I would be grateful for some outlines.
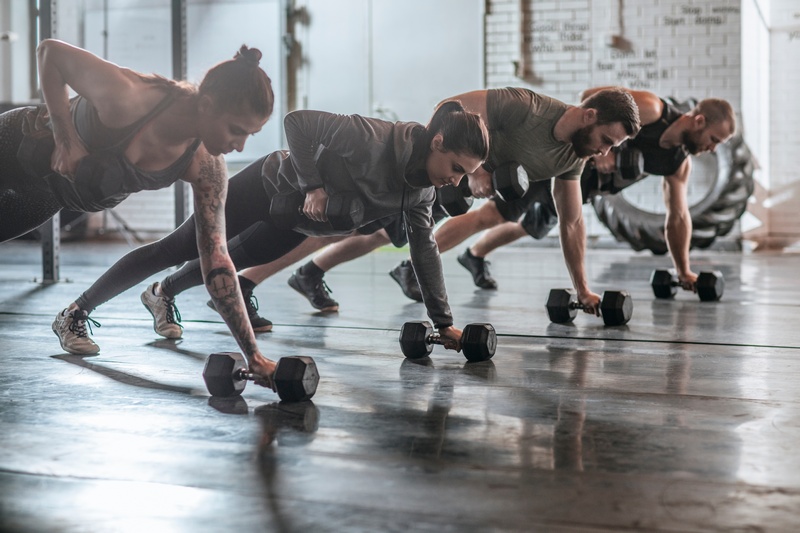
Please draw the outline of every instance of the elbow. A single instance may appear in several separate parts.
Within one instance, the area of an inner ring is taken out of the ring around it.
[[[40,63],[54,47],[58,41],[52,38],[48,38],[41,41],[38,45],[36,51],[37,59]]]

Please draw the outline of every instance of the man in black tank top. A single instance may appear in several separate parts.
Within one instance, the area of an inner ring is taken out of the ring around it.
[[[692,224],[687,197],[688,179],[691,172],[691,155],[714,150],[718,144],[726,142],[735,133],[736,119],[730,104],[723,100],[710,98],[701,101],[689,112],[683,113],[651,92],[628,90],[638,106],[642,127],[637,136],[623,143],[622,147],[628,146],[640,150],[643,155],[645,172],[649,175],[663,176],[666,211],[665,234],[668,247],[680,282],[685,288],[692,289],[698,276],[690,269],[689,254],[692,230]],[[465,252],[482,260],[493,250],[527,235],[539,239],[547,235],[558,221],[548,184],[542,184],[540,200],[532,204],[520,221],[506,223],[487,232]],[[592,158],[597,174],[610,174],[616,170],[615,153]],[[585,202],[599,192],[582,179],[583,196]],[[482,276],[472,274],[476,285],[480,286],[489,273],[478,273]],[[581,96],[585,99],[605,87],[588,89]],[[605,192],[613,194],[639,180],[635,180]]]

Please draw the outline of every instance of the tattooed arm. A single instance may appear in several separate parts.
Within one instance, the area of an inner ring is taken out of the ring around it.
[[[198,252],[205,285],[214,303],[246,357],[251,371],[266,378],[270,377],[274,372],[276,364],[262,355],[257,345],[237,279],[236,269],[228,253],[226,237],[224,208],[227,191],[227,175],[224,159],[220,156],[210,156],[202,146],[198,149],[187,179],[193,185]],[[270,378],[268,386],[272,387]]]

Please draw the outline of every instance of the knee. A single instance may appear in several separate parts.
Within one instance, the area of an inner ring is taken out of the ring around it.
[[[387,245],[391,243],[391,239],[387,233],[386,229],[382,228],[376,232],[372,236],[372,241],[373,245],[377,248],[377,247]]]
[[[478,218],[478,225],[480,230],[488,229],[503,223],[507,222],[497,208],[496,202],[488,201],[476,211]]]

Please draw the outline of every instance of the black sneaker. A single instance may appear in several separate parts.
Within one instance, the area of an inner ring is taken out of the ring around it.
[[[253,293],[253,291],[246,291],[242,293],[248,315],[253,331],[258,333],[263,332],[268,332],[272,331],[273,326],[272,322],[258,315],[258,302],[256,297]],[[216,311],[216,308],[212,299],[207,301],[207,306]]]
[[[330,296],[331,290],[324,281],[323,276],[315,277],[307,275],[301,275],[299,269],[292,274],[288,281],[288,285],[301,294],[306,297],[313,307],[318,310],[324,312],[333,312],[338,311],[339,305],[337,301],[333,300]]]
[[[473,256],[468,249],[457,257],[457,261],[463,266],[472,274],[474,283],[477,286],[484,289],[497,289],[497,283],[491,275],[488,268],[491,263],[482,258]]]
[[[418,302],[422,302],[423,300],[416,275],[411,262],[407,260],[403,261],[388,273],[400,286],[404,294],[409,298]]]

